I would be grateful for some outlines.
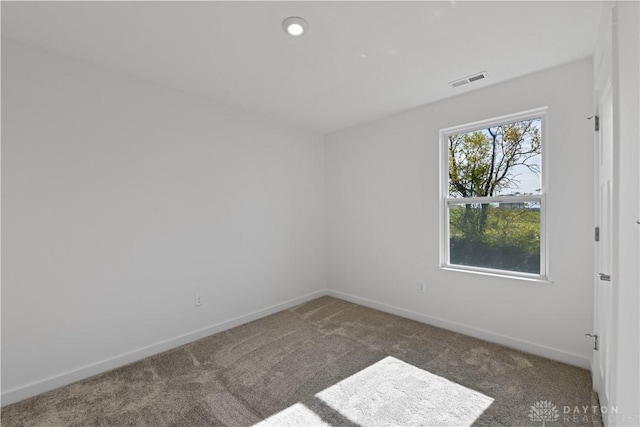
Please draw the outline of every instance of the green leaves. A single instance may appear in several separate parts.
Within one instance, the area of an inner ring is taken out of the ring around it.
[[[463,204],[450,206],[449,214],[450,258],[452,264],[457,264],[531,273],[539,273],[540,265],[540,214],[539,205],[530,205],[515,203],[491,204]]]

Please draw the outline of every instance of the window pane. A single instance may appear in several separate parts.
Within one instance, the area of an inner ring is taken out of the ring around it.
[[[532,195],[541,193],[541,118],[534,118],[498,126],[493,126],[465,133],[448,135],[449,197],[453,198],[502,196],[507,195]]]
[[[449,205],[449,234],[450,264],[471,266],[535,274],[540,274],[540,203],[528,201],[515,203],[460,204],[456,203]]]

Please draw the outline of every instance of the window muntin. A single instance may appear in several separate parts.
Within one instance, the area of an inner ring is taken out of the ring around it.
[[[443,171],[443,213],[442,266],[452,268],[537,278],[547,278],[546,263],[544,168],[543,163],[545,108],[523,113],[448,129],[441,131]]]

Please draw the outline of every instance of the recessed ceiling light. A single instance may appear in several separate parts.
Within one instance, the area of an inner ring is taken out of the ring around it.
[[[307,22],[303,19],[299,17],[289,17],[284,20],[282,25],[285,32],[290,35],[296,37],[300,36],[304,34],[308,26]]]

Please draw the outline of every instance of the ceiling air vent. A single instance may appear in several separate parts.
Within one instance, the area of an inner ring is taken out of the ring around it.
[[[457,87],[486,78],[487,74],[486,70],[481,72],[461,79],[459,79],[448,83],[453,87]]]

